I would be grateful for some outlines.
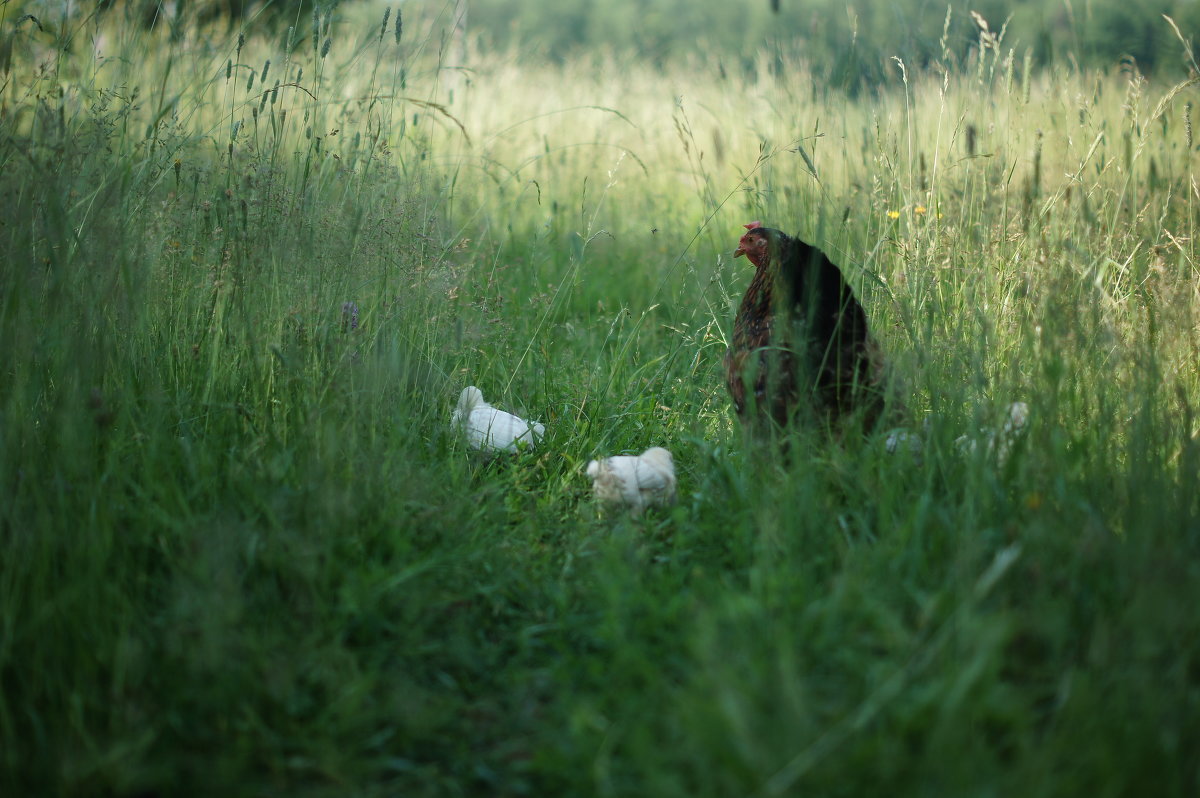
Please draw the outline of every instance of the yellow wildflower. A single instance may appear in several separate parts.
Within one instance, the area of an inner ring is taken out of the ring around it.
[[[892,210],[887,212],[888,219],[898,219],[900,215],[899,211]]]

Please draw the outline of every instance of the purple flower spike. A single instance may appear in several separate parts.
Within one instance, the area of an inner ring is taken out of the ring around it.
[[[359,323],[359,309],[357,303],[348,301],[343,303],[342,307],[343,325],[343,331],[347,330],[352,331],[357,330]]]

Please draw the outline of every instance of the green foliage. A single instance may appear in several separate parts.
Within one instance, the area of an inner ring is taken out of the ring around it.
[[[560,57],[602,49],[633,53],[644,59],[661,62],[692,53],[723,61],[731,71],[763,57],[801,55],[821,77],[838,86],[855,89],[880,84],[890,75],[893,55],[913,65],[965,61],[984,48],[973,12],[988,22],[992,33],[1004,32],[1003,51],[1013,50],[1020,60],[1028,50],[1040,66],[1059,60],[1107,69],[1124,57],[1134,58],[1143,71],[1160,70],[1173,77],[1184,74],[1189,64],[1180,61],[1176,36],[1163,23],[1162,14],[1170,15],[1189,39],[1200,29],[1200,9],[1190,0],[1159,0],[1136,3],[1108,0],[1064,4],[1058,0],[974,0],[968,3],[907,0],[844,3],[833,0],[782,0],[777,14],[766,0],[734,4],[720,1],[666,0],[648,4],[627,0],[593,3],[577,0],[550,5],[532,0],[489,0],[471,4],[471,22],[490,41],[515,47],[527,55]]]
[[[928,74],[907,51],[869,101],[829,87],[783,50],[733,76],[713,59],[673,57],[653,66],[617,52],[540,65],[465,46],[470,70],[449,69],[439,58],[442,22],[405,18],[404,37],[385,36],[378,17],[345,7],[285,42],[213,29],[140,31],[99,16],[14,34],[9,79],[0,85],[0,348],[0,794],[597,795],[863,794],[1194,795],[1200,732],[1200,470],[1194,84],[1147,81],[1132,63],[1110,73],[1017,64],[997,45]],[[751,218],[797,232],[828,250],[854,284],[900,380],[923,455],[888,454],[879,435],[794,429],[790,460],[740,435],[721,384],[724,335],[749,274],[728,253]],[[680,505],[637,520],[599,517],[582,470],[591,457],[668,445],[679,469]],[[469,383],[498,405],[546,423],[544,444],[512,458],[480,458],[448,426],[451,404]],[[955,442],[994,427],[1015,399],[1030,403],[1030,429],[1004,457]]]

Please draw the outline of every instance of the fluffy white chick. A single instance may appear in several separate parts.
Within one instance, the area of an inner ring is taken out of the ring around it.
[[[664,447],[653,447],[638,456],[615,456],[590,461],[587,467],[587,475],[592,478],[594,494],[603,504],[611,508],[625,506],[633,517],[639,517],[647,507],[656,506],[664,507],[674,503],[676,499],[676,480],[672,455]]]
[[[924,447],[924,439],[921,434],[904,429],[898,429],[890,432],[885,441],[885,449],[889,454],[908,453],[920,462]]]
[[[516,452],[522,447],[532,448],[545,432],[544,426],[537,422],[529,421],[494,407],[485,401],[481,391],[476,386],[470,386],[462,390],[451,420],[452,426],[464,433],[470,446],[474,449],[495,452]]]
[[[995,454],[998,463],[1002,466],[1006,463],[1012,447],[1023,434],[1028,423],[1030,412],[1029,406],[1024,402],[1019,401],[1010,404],[1006,409],[1005,420],[999,429],[985,431],[986,450],[989,455]],[[974,453],[978,445],[977,440],[964,434],[955,441],[960,452],[964,454]]]

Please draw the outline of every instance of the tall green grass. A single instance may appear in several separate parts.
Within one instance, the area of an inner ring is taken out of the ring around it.
[[[0,770],[5,794],[797,794],[1190,794],[1197,789],[1200,703],[1198,423],[1195,143],[1188,118],[1196,87],[1149,84],[1137,73],[1027,72],[995,48],[976,61],[925,74],[896,61],[892,87],[866,99],[826,91],[797,60],[731,73],[701,61],[652,68],[611,55],[550,66],[468,47],[466,65],[440,59],[436,22],[405,18],[403,31],[351,11],[302,21],[283,38],[191,30],[177,40],[83,17],[15,37],[2,102],[0,340],[7,355],[0,385]],[[729,254],[743,223],[757,218],[821,244],[855,284],[903,384],[914,430],[928,429],[923,461],[884,453],[882,434],[832,443],[816,431],[796,430],[790,462],[746,443],[730,416],[720,366],[732,312],[749,275]],[[581,469],[592,456],[668,445],[679,467],[680,505],[637,522],[599,517]],[[475,458],[447,427],[453,401],[464,385],[547,425],[545,444],[510,461]],[[955,438],[992,425],[1014,399],[1031,405],[1031,428],[1007,460],[959,452]]]

